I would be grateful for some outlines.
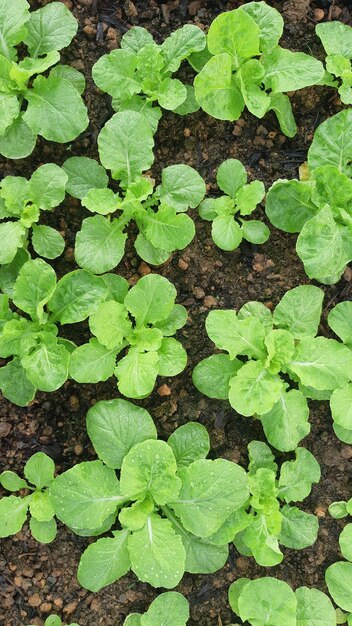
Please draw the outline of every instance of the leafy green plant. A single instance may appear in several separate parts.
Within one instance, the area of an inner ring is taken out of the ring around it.
[[[60,617],[56,615],[52,615],[48,617],[47,617],[44,623],[44,626],[63,626],[63,623]],[[79,624],[75,622],[76,623],[67,624],[67,626],[79,626]],[[35,626],[33,625],[28,625],[31,626]]]
[[[95,312],[106,299],[112,298],[108,285],[110,276],[98,277],[84,270],[77,270],[66,275],[57,282],[56,275],[52,267],[41,259],[26,261],[22,266],[17,277],[12,282],[11,273],[7,275],[6,285],[9,295],[0,294],[0,356],[4,359],[13,358],[0,368],[0,389],[7,399],[21,406],[27,405],[34,397],[37,390],[50,392],[59,389],[68,378],[70,354],[75,348],[75,344],[58,336],[58,324],[70,324],[82,321]],[[14,312],[9,305],[11,300],[18,312]],[[124,280],[113,276],[110,280],[119,282]]]
[[[38,134],[48,140],[63,143],[73,140],[88,126],[88,116],[81,95],[85,88],[85,80],[82,74],[70,66],[56,65],[60,58],[58,50],[69,45],[77,30],[77,21],[64,4],[60,2],[53,2],[35,11],[29,12],[30,6],[26,0],[0,0],[0,154],[6,157],[16,159],[26,157],[33,151]],[[18,60],[18,51],[15,47],[23,42],[27,48],[27,54],[22,60]],[[46,70],[55,65],[46,78],[42,75]]]
[[[144,614],[136,613],[130,614],[124,621],[123,626],[166,626],[169,624],[173,626],[186,626],[189,616],[189,607],[188,602],[184,596],[177,592],[167,592],[161,594],[151,603],[149,608]]]
[[[12,492],[17,492],[25,489],[27,494],[22,497],[13,495],[0,499],[0,537],[6,537],[19,533],[30,514],[29,528],[34,538],[41,543],[50,543],[56,538],[57,528],[49,492],[49,488],[54,478],[55,465],[52,459],[42,452],[38,452],[29,458],[24,467],[25,480],[12,471],[5,471],[0,474],[0,483],[5,490]]]
[[[245,556],[253,556],[259,565],[266,566],[275,566],[284,559],[279,545],[294,549],[302,549],[311,545],[316,541],[319,525],[316,516],[304,512],[295,506],[290,506],[289,503],[304,500],[309,494],[313,484],[320,481],[320,467],[313,455],[303,447],[295,450],[296,460],[283,462],[278,475],[278,468],[270,449],[264,442],[252,441],[248,447],[250,461],[248,478],[250,493],[250,497],[245,507],[233,515],[227,522],[225,532],[230,534],[238,551]]]
[[[320,39],[327,55],[326,60],[326,72],[320,84],[339,88],[337,89],[342,102],[345,104],[352,104],[352,67],[351,63],[352,55],[352,30],[350,26],[337,21],[331,21],[317,24],[316,29],[316,33]]]
[[[211,24],[207,37],[207,47],[212,56],[206,62],[194,80],[196,98],[202,109],[215,118],[232,121],[239,119],[245,107],[258,118],[262,118],[271,109],[277,116],[282,132],[292,138],[297,130],[288,96],[283,93],[296,90],[319,83],[323,76],[324,70],[322,63],[308,55],[301,52],[294,52],[280,47],[278,43],[283,31],[283,20],[278,11],[263,2],[249,2],[237,9],[220,14]],[[197,56],[191,59],[195,69],[199,69],[199,60]]]
[[[187,313],[184,307],[174,303],[177,293],[175,287],[165,278],[158,275],[150,274],[140,279],[137,284],[128,291],[128,285],[125,280],[124,288],[117,293],[113,301],[101,302],[89,319],[89,326],[94,338],[74,350],[71,355],[69,367],[70,376],[79,383],[93,383],[106,380],[113,375],[117,377],[119,391],[128,397],[135,398],[142,398],[150,394],[155,384],[157,376],[175,376],[185,368],[187,361],[187,355],[180,342],[172,336],[186,323]],[[116,366],[116,359],[124,351],[125,355],[119,358]]]
[[[347,265],[352,259],[351,235],[352,231],[352,186],[350,160],[352,143],[348,138],[348,133],[352,126],[351,111],[345,110],[329,119],[318,127],[308,154],[309,178],[302,180],[278,180],[268,191],[266,202],[266,212],[269,219],[274,226],[286,232],[299,233],[296,245],[297,254],[301,258],[307,275],[325,284],[333,284],[339,280]]]
[[[108,177],[104,168],[95,161],[84,157],[72,157],[64,163],[63,168],[68,175],[67,192],[76,198],[80,198],[82,203],[95,216],[84,219],[81,229],[76,236],[75,255],[77,263],[83,268],[99,274],[116,267],[123,257],[127,237],[126,228],[131,221],[136,222],[139,232],[134,244],[137,254],[148,263],[158,265],[166,261],[173,251],[185,248],[192,240],[195,234],[194,222],[185,212],[190,207],[195,208],[205,195],[205,183],[198,173],[188,165],[179,164],[166,167],[161,173],[161,184],[154,189],[155,181],[141,174],[153,164],[153,136],[148,124],[141,114],[131,110],[115,114],[100,133],[98,141],[100,159],[104,166],[112,170],[112,177],[119,182],[121,195],[108,187]]]
[[[242,218],[251,215],[259,203],[263,200],[265,193],[264,184],[260,181],[253,181],[247,185],[247,173],[241,162],[235,159],[228,159],[219,166],[217,173],[217,186],[226,194],[215,198],[206,198],[198,207],[200,217],[212,223],[212,237],[215,244],[220,248],[226,251],[231,251],[237,248],[243,239],[256,244],[264,243],[270,237],[270,232],[267,226],[258,220],[246,220]]]
[[[100,401],[87,412],[87,428],[89,436],[101,460],[79,463],[56,478],[50,486],[51,500],[57,517],[77,534],[88,536],[103,534],[113,527],[112,536],[101,538],[90,544],[82,555],[78,570],[78,580],[82,586],[94,592],[112,583],[132,570],[140,580],[156,587],[174,588],[186,571],[193,573],[212,573],[223,567],[228,555],[228,539],[224,536],[213,543],[212,538],[231,515],[246,503],[249,494],[246,472],[235,463],[223,459],[207,460],[209,438],[206,429],[198,423],[191,422],[177,429],[166,442],[158,440],[154,424],[148,412],[126,401],[118,400]],[[119,481],[115,471],[119,469]]]
[[[352,581],[352,523],[348,523],[340,534],[339,541],[340,550],[346,561],[339,561],[334,563],[328,567],[325,573],[325,578],[330,594],[337,605],[345,612],[340,617],[339,624],[347,623],[350,626],[352,625],[352,599],[351,595]],[[352,497],[348,502],[341,501],[332,503],[329,508],[329,513],[335,518],[340,519],[352,514]]]
[[[0,236],[2,243],[0,254],[0,264],[8,264],[12,262],[20,248],[27,248],[28,242],[29,230],[32,229],[31,242],[34,249],[37,254],[46,258],[52,259],[57,257],[63,252],[65,244],[63,237],[54,229],[45,225],[36,225],[40,217],[40,211],[49,211],[60,204],[65,198],[65,186],[68,178],[64,171],[57,165],[49,163],[41,166],[35,171],[29,180],[23,177],[15,176],[6,176],[0,183]]]
[[[327,595],[317,589],[305,587],[300,587],[294,591],[288,584],[283,581],[270,577],[254,579],[241,578],[232,583],[229,589],[229,601],[231,608],[236,615],[253,626],[304,626],[336,626],[335,612],[332,604]]]
[[[330,405],[332,417],[334,422],[333,426],[336,436],[346,443],[352,444],[352,383],[350,382],[345,386],[333,392],[330,399]],[[337,304],[330,312],[328,316],[328,323],[330,327],[346,346],[352,351],[352,301],[345,301]]]
[[[172,78],[172,74],[178,70],[183,60],[187,59],[191,54],[203,50],[206,44],[206,37],[202,30],[194,25],[188,24],[175,31],[160,46],[155,43],[152,36],[144,27],[133,27],[121,38],[121,49],[114,50],[107,55],[102,56],[93,67],[93,79],[100,89],[112,96],[112,106],[117,111],[133,110],[141,113],[145,117],[154,135],[161,115],[160,107],[177,112],[182,115],[196,111],[199,107],[194,97],[194,88],[190,85],[184,85],[180,80]],[[152,106],[156,101],[160,106]]]
[[[233,310],[211,311],[206,318],[206,329],[209,337],[219,349],[227,353],[215,354],[201,361],[193,370],[193,381],[198,390],[211,398],[228,399],[232,407],[241,415],[260,418],[267,439],[276,448],[283,451],[294,450],[301,439],[310,432],[308,399],[328,399],[333,391],[345,387],[352,378],[352,353],[346,346],[335,340],[316,336],[318,331],[324,294],[317,286],[305,285],[287,291],[272,313],[262,302],[248,302],[237,313]]]

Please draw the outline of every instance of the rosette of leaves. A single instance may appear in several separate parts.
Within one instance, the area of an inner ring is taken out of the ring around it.
[[[310,432],[308,398],[317,400],[328,399],[334,390],[344,388],[352,377],[352,353],[349,348],[336,340],[316,336],[318,331],[324,294],[322,290],[312,285],[303,285],[288,291],[277,305],[273,313],[262,302],[248,302],[237,313],[233,310],[211,311],[206,320],[206,329],[209,337],[223,353],[210,356],[199,363],[193,371],[193,381],[198,390],[211,398],[228,399],[231,405],[240,415],[260,418],[267,440],[278,450],[287,451],[294,450],[298,443]]]
[[[352,259],[352,191],[351,168],[349,164],[352,146],[348,133],[352,130],[352,120],[351,111],[345,110],[318,126],[308,156],[308,178],[301,180],[278,180],[268,191],[266,202],[266,213],[273,226],[290,233],[299,233],[296,245],[296,251],[303,263],[307,275],[325,284],[334,284],[340,279],[347,265]]]
[[[60,617],[57,615],[52,615],[48,617],[47,617],[44,623],[44,626],[64,626],[62,621]],[[79,626],[79,624],[75,622],[70,624],[65,625],[67,626]],[[31,626],[35,626],[33,625],[28,625]]]
[[[108,185],[108,177],[104,168],[95,161],[84,157],[72,157],[62,165],[68,176],[67,193],[81,199],[82,205],[96,215],[84,219],[81,229],[76,236],[75,255],[77,263],[82,267],[98,274],[108,271],[118,265],[124,254],[127,235],[126,228],[132,220],[140,231],[134,243],[137,254],[148,263],[158,265],[166,261],[174,250],[183,250],[192,240],[195,234],[194,221],[185,213],[187,209],[197,207],[205,195],[205,183],[197,171],[185,164],[172,165],[162,170],[161,183],[154,190],[154,180],[140,174],[153,164],[153,138],[149,125],[140,113],[130,111],[115,114],[100,133],[98,141],[100,159],[105,167],[112,170],[112,178],[119,181],[120,192],[116,193]]]
[[[260,181],[253,181],[247,185],[247,173],[241,162],[235,159],[228,159],[219,166],[216,179],[219,188],[226,194],[215,198],[207,198],[198,207],[200,217],[212,223],[212,239],[219,248],[226,251],[231,251],[237,248],[243,239],[255,244],[262,244],[269,238],[270,232],[267,226],[259,220],[247,220],[243,218],[251,215],[259,203],[263,200],[265,193],[264,184]]]
[[[232,611],[244,621],[253,626],[264,626],[270,623],[270,626],[318,626],[335,626],[337,622],[334,608],[329,598],[326,594],[315,588],[299,587],[295,591],[285,582],[272,577],[253,579],[241,578],[232,583],[229,589],[229,601]]]
[[[187,59],[191,54],[203,50],[206,45],[206,36],[198,26],[188,24],[175,31],[160,45],[156,44],[151,34],[144,28],[136,26],[127,31],[121,39],[121,48],[101,57],[93,67],[93,78],[97,86],[112,97],[112,105],[115,111],[131,110],[140,112],[145,118],[154,134],[162,114],[160,107],[184,115],[198,110],[199,106],[195,99],[193,86],[184,84],[178,79],[171,77],[179,68],[183,60]],[[152,106],[155,102],[160,106]]]
[[[5,471],[0,474],[0,484],[6,491],[15,492],[25,490],[25,495],[19,496],[12,495],[0,499],[0,538],[18,534],[30,515],[29,526],[32,536],[40,543],[50,543],[55,539],[57,532],[57,525],[54,518],[55,514],[50,500],[49,488],[54,478],[55,465],[52,459],[41,451],[30,457],[24,467],[24,479],[12,471]]]
[[[137,613],[130,614],[124,621],[123,626],[166,626],[169,624],[173,626],[186,626],[189,616],[189,606],[188,602],[184,596],[177,592],[166,592],[159,595],[150,605],[147,611],[143,614]]]
[[[338,438],[348,444],[352,444],[352,384],[350,381],[346,386],[336,390],[332,393],[330,400],[330,405],[333,422],[334,431]],[[328,316],[328,323],[330,327],[346,346],[352,351],[352,301],[345,301],[337,304],[330,312]]]
[[[39,167],[33,174],[29,180],[19,176],[6,176],[0,183],[0,236],[2,243],[0,251],[0,265],[6,265],[13,262],[19,249],[26,249],[28,245],[28,238],[31,230],[31,241],[33,248],[38,255],[46,258],[53,259],[61,255],[64,249],[65,243],[63,237],[55,229],[45,225],[38,225],[41,211],[50,211],[65,199],[65,188],[68,177],[60,167],[54,164],[46,164]],[[20,253],[18,258],[26,258],[26,254]]]
[[[313,484],[320,481],[320,467],[313,455],[303,447],[295,450],[296,459],[284,462],[279,471],[270,449],[264,442],[252,441],[248,447],[249,455],[248,478],[250,497],[245,507],[238,512],[235,512],[224,530],[233,540],[238,551],[245,556],[252,556],[260,566],[275,566],[284,559],[280,546],[300,550],[312,545],[316,540],[319,526],[317,518],[313,515],[306,513],[290,503],[302,501],[309,495]]]
[[[98,401],[87,413],[87,431],[100,460],[79,463],[56,478],[50,486],[51,499],[57,518],[79,535],[90,536],[103,534],[112,529],[110,535],[99,539],[87,547],[81,558],[78,570],[78,580],[82,586],[92,591],[97,591],[114,582],[131,570],[142,581],[156,587],[174,588],[179,582],[185,571],[193,573],[212,573],[223,567],[228,555],[228,541],[225,536],[214,542],[212,538],[231,515],[245,504],[249,494],[246,473],[239,465],[224,459],[208,460],[209,438],[206,429],[200,424],[191,422],[177,429],[166,442],[157,439],[156,429],[148,412],[124,400]]]
[[[352,625],[352,599],[351,595],[352,581],[352,523],[347,523],[339,537],[339,546],[342,555],[347,561],[339,561],[334,563],[328,567],[325,573],[325,580],[330,594],[335,602],[342,610],[337,623],[342,624]],[[332,503],[329,508],[329,512],[334,518],[339,519],[352,515],[352,497],[348,502],[341,501]]]
[[[16,159],[26,157],[33,151],[38,134],[50,141],[61,143],[72,141],[88,126],[87,111],[81,96],[85,88],[85,80],[82,74],[70,66],[56,65],[60,58],[59,50],[69,45],[77,30],[77,21],[64,4],[60,2],[53,2],[35,11],[29,12],[30,6],[26,0],[0,0],[0,154],[8,158]],[[17,47],[24,43],[28,52],[19,60]],[[52,67],[47,77],[42,74]]]
[[[341,101],[345,104],[352,104],[352,67],[351,63],[352,55],[352,27],[339,21],[323,22],[316,25],[316,33],[320,39],[327,55],[325,61],[327,70],[320,84],[335,87],[337,88]]]
[[[121,278],[113,276],[110,281],[108,276],[98,277],[84,270],[77,270],[65,275],[58,282],[55,272],[51,266],[41,259],[26,261],[22,266],[16,279],[12,283],[11,272],[7,276],[7,286],[12,295],[0,294],[0,357],[9,361],[0,368],[0,389],[6,398],[17,405],[24,406],[33,400],[37,390],[49,392],[57,390],[68,379],[70,354],[76,347],[74,343],[58,336],[58,325],[71,324],[82,321],[98,310],[103,301],[112,297],[111,290],[119,289]],[[10,307],[10,301],[16,309],[16,313]]]
[[[117,293],[114,300],[101,302],[89,319],[89,327],[94,336],[89,342],[78,347],[72,352],[69,367],[70,376],[79,383],[94,383],[107,380],[112,374],[116,376],[119,391],[127,397],[136,398],[144,398],[152,392],[157,376],[175,376],[185,368],[187,361],[187,355],[180,342],[173,337],[177,330],[183,327],[187,319],[186,309],[181,305],[175,303],[177,293],[175,287],[165,278],[158,275],[150,274],[143,277],[128,292],[128,285],[125,280],[125,288]]]
[[[215,118],[233,121],[239,119],[245,107],[258,118],[262,118],[271,109],[277,116],[282,132],[292,138],[297,130],[289,98],[285,93],[319,83],[324,73],[324,68],[321,62],[302,52],[293,52],[278,45],[283,29],[283,20],[278,11],[263,2],[249,2],[237,9],[220,14],[211,24],[207,37],[207,48],[211,56],[208,61],[204,54],[200,66],[206,61],[194,82],[196,98],[202,109]],[[191,59],[195,68],[200,69],[197,56]]]

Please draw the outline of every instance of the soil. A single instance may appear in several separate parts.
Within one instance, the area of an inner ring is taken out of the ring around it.
[[[260,300],[272,308],[288,289],[309,281],[295,252],[295,237],[273,230],[270,240],[260,247],[244,244],[234,253],[224,253],[212,244],[209,223],[200,220],[194,211],[197,233],[196,238],[186,250],[176,254],[157,271],[176,285],[179,302],[187,307],[189,317],[187,325],[179,334],[189,356],[188,368],[176,378],[161,379],[151,396],[138,404],[148,409],[155,420],[160,438],[166,438],[177,426],[195,419],[207,427],[212,443],[211,457],[223,457],[247,465],[247,444],[253,439],[264,439],[260,422],[236,415],[227,402],[205,399],[192,385],[191,372],[200,359],[212,353],[212,345],[205,332],[204,321],[210,308],[238,308],[248,300]],[[32,539],[26,525],[21,533],[2,542],[0,552],[0,583],[3,594],[0,623],[9,626],[41,625],[50,612],[58,612],[66,622],[77,621],[82,626],[120,626],[129,612],[146,610],[159,591],[139,583],[133,573],[95,594],[80,588],[75,576],[79,557],[90,540],[75,536],[61,525],[56,540],[50,545],[40,545]],[[323,119],[337,112],[341,106],[333,90],[314,88],[292,94],[292,100],[299,131],[292,141],[280,134],[275,118],[270,114],[260,121],[246,112],[236,124],[211,119],[203,112],[184,117],[165,112],[157,132],[153,176],[158,179],[162,166],[183,162],[196,167],[215,193],[215,170],[226,157],[240,158],[248,169],[250,179],[262,179],[268,188],[276,178],[296,178],[298,167],[304,160],[315,129]],[[282,564],[273,568],[261,568],[251,559],[240,556],[232,545],[228,562],[223,569],[212,575],[185,575],[178,588],[190,601],[191,613],[190,626],[225,626],[239,622],[228,606],[227,591],[230,583],[240,577],[276,576],[295,587],[305,585],[325,589],[324,573],[327,566],[340,558],[338,539],[342,524],[328,516],[329,502],[352,497],[351,467],[352,447],[339,442],[333,432],[327,403],[312,402],[311,407],[311,434],[302,442],[316,457],[322,468],[322,478],[302,508],[319,516],[320,528],[318,540],[311,548],[300,551],[284,549],[285,557]],[[102,126],[112,113],[108,98],[95,87],[90,77],[92,64],[102,55],[117,47],[121,36],[129,26],[138,24],[148,28],[159,42],[178,26],[192,22],[206,28],[220,12],[238,7],[242,3],[233,1],[181,0],[165,1],[63,0],[79,21],[79,31],[71,46],[62,52],[62,60],[82,71],[88,80],[85,98],[91,119],[89,129],[70,146],[39,141],[31,157],[20,161],[1,161],[1,174],[29,176],[40,164],[51,161],[60,164],[70,155],[98,157],[96,139]],[[85,414],[96,401],[119,396],[113,379],[97,385],[79,385],[70,380],[55,394],[40,393],[30,406],[22,409],[2,399],[0,405],[1,468],[22,471],[25,461],[34,453],[41,450],[53,457],[60,472],[83,460],[95,458],[85,431]],[[286,24],[282,44],[286,47],[322,56],[314,30],[317,20],[332,18],[352,24],[350,3],[302,0],[271,3],[284,13]],[[61,207],[46,216],[47,223],[59,229],[67,242],[65,254],[53,264],[59,276],[76,268],[73,253],[75,235],[86,212],[68,195]],[[352,273],[347,269],[344,278],[334,286],[324,287],[326,311],[334,303],[352,297]],[[135,254],[130,243],[126,255],[116,271],[134,283],[139,276],[150,270]],[[64,327],[66,335],[81,341],[74,328]],[[170,395],[163,395],[162,383],[169,385]],[[33,9],[48,3],[31,1]],[[323,322],[321,332],[328,332]]]

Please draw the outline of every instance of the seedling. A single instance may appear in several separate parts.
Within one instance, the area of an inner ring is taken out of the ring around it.
[[[35,11],[29,12],[30,6],[26,0],[0,0],[0,136],[0,154],[8,158],[19,159],[27,156],[33,151],[38,134],[48,140],[62,143],[73,141],[88,125],[87,111],[81,96],[85,88],[85,80],[82,74],[70,66],[56,65],[60,58],[59,50],[69,45],[77,30],[77,21],[64,4],[60,2],[53,2]],[[17,47],[23,43],[27,48],[27,55],[19,61]],[[41,75],[52,66],[47,78]]]
[[[352,27],[337,21],[318,23],[316,27],[316,32],[322,43],[327,55],[325,61],[327,70],[320,84],[338,88],[338,92],[342,102],[345,104],[352,104],[352,67],[351,63],[352,55]]]
[[[294,450],[298,444],[310,431],[307,397],[314,399],[328,399],[334,390],[344,388],[352,378],[352,353],[348,347],[335,340],[316,336],[318,331],[324,294],[319,288],[311,285],[304,285],[287,292],[276,307],[273,313],[261,302],[248,302],[237,313],[233,310],[211,311],[206,320],[206,329],[209,337],[219,349],[227,352],[208,357],[199,363],[193,371],[193,381],[198,390],[211,398],[228,399],[232,407],[241,415],[258,417],[261,421],[268,441],[276,448],[283,451]]]
[[[166,626],[169,624],[173,626],[186,626],[189,616],[189,605],[187,600],[182,594],[175,592],[167,592],[161,594],[151,603],[149,608],[144,614],[136,613],[130,614],[125,620],[123,626]]]
[[[44,623],[44,626],[64,626],[64,625],[60,617],[56,615],[52,615],[48,617],[47,617]],[[75,622],[75,623],[68,624],[65,626],[79,626],[79,624]],[[33,625],[28,625],[31,626],[35,626]]]
[[[226,251],[231,251],[237,248],[243,239],[255,244],[262,244],[269,238],[270,232],[267,226],[258,220],[246,220],[242,218],[251,215],[259,203],[263,200],[265,193],[264,184],[260,181],[254,181],[248,184],[246,171],[241,162],[235,159],[228,159],[219,166],[217,173],[217,186],[226,194],[219,197],[206,199],[199,205],[199,213],[202,218],[212,222],[212,239],[219,248]]]

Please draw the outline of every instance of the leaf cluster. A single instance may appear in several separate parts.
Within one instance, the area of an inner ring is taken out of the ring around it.
[[[352,105],[352,67],[351,63],[352,55],[352,27],[337,21],[318,23],[316,27],[316,32],[322,43],[327,55],[325,61],[327,70],[320,84],[339,88],[338,91],[342,103]]]
[[[245,107],[258,118],[262,118],[271,109],[277,116],[282,132],[292,138],[297,130],[289,98],[285,93],[319,83],[325,71],[321,62],[302,52],[293,52],[279,46],[278,43],[283,31],[283,19],[277,10],[262,1],[247,3],[237,9],[220,14],[211,24],[207,37],[207,48],[211,57],[194,58],[194,68],[200,71],[194,81],[196,98],[202,109],[215,118],[232,121],[239,119]]]
[[[334,339],[317,336],[324,294],[322,290],[315,286],[305,285],[294,288],[285,294],[272,313],[266,306],[259,302],[248,302],[237,313],[233,310],[211,311],[206,320],[206,328],[208,335],[218,349],[227,352],[210,356],[199,363],[193,371],[193,381],[198,390],[210,397],[229,400],[232,407],[241,415],[258,417],[261,421],[267,439],[276,448],[283,451],[294,450],[301,439],[310,432],[308,399],[328,399],[334,390],[344,388],[352,378],[352,354],[348,347]]]
[[[328,567],[325,573],[325,580],[330,594],[337,605],[347,613],[342,613],[340,617],[339,624],[347,623],[350,626],[352,625],[352,599],[351,595],[352,581],[352,523],[347,523],[340,535],[339,540],[340,551],[342,555],[347,561],[339,561],[334,563]],[[329,508],[329,513],[335,518],[340,519],[352,514],[352,497],[348,502],[341,501],[332,503]]]
[[[338,438],[348,444],[352,444],[352,383],[350,382],[340,389],[336,389],[332,394],[330,400],[330,405],[333,422],[334,431]],[[345,301],[337,304],[330,312],[328,316],[328,324],[333,331],[352,352],[352,301]]]
[[[85,79],[77,70],[65,65],[56,65],[60,58],[58,50],[69,45],[77,30],[77,21],[64,4],[60,2],[53,2],[35,11],[29,11],[30,6],[26,0],[15,0],[11,2],[0,0],[0,154],[8,158],[22,158],[27,156],[33,151],[38,134],[48,140],[63,143],[70,141],[77,137],[88,125],[87,111],[81,96],[85,88]],[[27,55],[19,61],[17,46],[23,43],[27,48]],[[41,74],[52,68],[46,78]]]

